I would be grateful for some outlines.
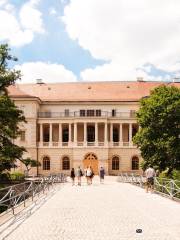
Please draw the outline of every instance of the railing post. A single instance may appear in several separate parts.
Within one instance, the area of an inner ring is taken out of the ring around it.
[[[174,181],[172,179],[170,182],[170,188],[171,198],[173,198],[174,192]]]
[[[26,201],[25,194],[25,189],[26,191],[25,186],[25,182],[24,185],[24,191],[23,193],[24,205],[25,208],[25,199]]]
[[[33,197],[34,191],[34,183],[32,181],[32,202],[34,199],[34,195]]]

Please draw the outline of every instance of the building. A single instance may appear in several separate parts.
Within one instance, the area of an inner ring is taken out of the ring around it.
[[[140,80],[136,82],[109,82],[69,83],[45,84],[40,80],[35,84],[21,84],[9,87],[9,94],[19,108],[24,111],[27,123],[20,126],[21,130],[21,136],[15,141],[18,145],[23,146],[28,150],[24,157],[30,157],[41,162],[41,166],[35,169],[38,174],[47,175],[51,173],[58,173],[60,172],[69,173],[71,167],[81,166],[82,168],[91,165],[97,175],[100,166],[104,166],[106,173],[115,175],[121,172],[136,172],[140,171],[139,164],[142,159],[139,151],[131,140],[138,130],[138,125],[136,120],[135,113],[138,109],[140,99],[149,95],[151,89],[160,85],[160,82],[147,82]],[[19,167],[23,172],[23,167],[19,163]]]

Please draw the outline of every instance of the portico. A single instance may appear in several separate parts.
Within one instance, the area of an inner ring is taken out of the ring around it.
[[[133,147],[132,139],[135,134],[138,130],[138,126],[136,122],[130,121],[132,122],[104,121],[97,121],[91,122],[87,120],[83,122],[81,121],[77,121],[71,122],[67,121],[61,122],[55,121],[57,122],[40,122],[38,125],[38,136],[39,147],[99,147]]]

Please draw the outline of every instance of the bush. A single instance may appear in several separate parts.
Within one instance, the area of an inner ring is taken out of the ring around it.
[[[10,179],[14,181],[19,180],[24,180],[25,176],[23,173],[19,172],[15,172],[10,174]]]
[[[175,180],[176,180],[180,181],[180,170],[173,170],[172,174],[172,178]]]
[[[8,172],[2,172],[4,173],[0,173],[0,181],[3,182],[10,181],[10,173]]]

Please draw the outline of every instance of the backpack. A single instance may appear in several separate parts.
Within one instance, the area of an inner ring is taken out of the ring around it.
[[[82,178],[83,174],[81,168],[80,171],[80,175]]]

